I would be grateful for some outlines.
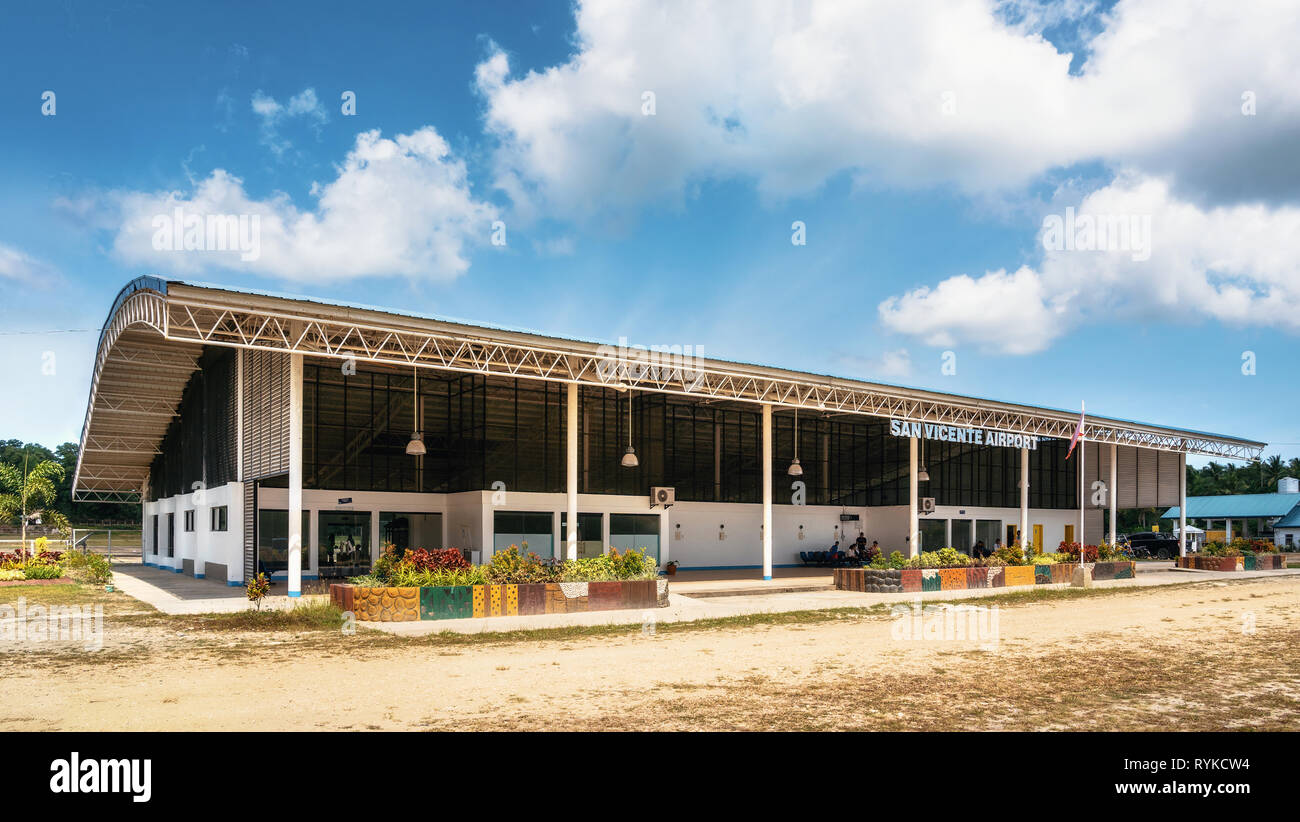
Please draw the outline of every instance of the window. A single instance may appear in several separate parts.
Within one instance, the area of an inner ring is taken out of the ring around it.
[[[946,520],[938,519],[920,518],[918,522],[918,528],[920,539],[920,546],[922,551],[937,551],[944,547],[948,547],[946,543],[947,539],[947,529]]]
[[[174,513],[167,513],[167,557],[174,557],[175,537],[175,518]]]
[[[969,519],[953,519],[951,523],[952,535],[952,547],[968,555],[974,543],[973,532],[973,521]]]
[[[1285,536],[1285,546],[1293,546],[1293,533],[1288,532]]]
[[[442,515],[438,513],[414,513],[380,512],[380,547],[391,544],[399,556],[408,550],[421,548],[433,550],[442,548]]]
[[[186,532],[193,532],[195,529],[195,510],[188,510],[184,512],[184,517],[183,530]]]
[[[521,554],[534,553],[545,560],[553,557],[553,515],[549,512],[497,512],[494,516],[494,551],[503,553],[512,545],[517,546]]]
[[[210,516],[210,531],[228,531],[228,510],[227,506],[216,506],[211,509]]]
[[[633,548],[646,553],[657,561],[659,557],[659,539],[660,519],[659,515],[627,514],[610,514],[610,546],[621,551]]]
[[[159,532],[159,516],[155,514],[151,516],[151,543],[152,553],[156,556],[159,552],[158,538]]]
[[[283,509],[258,509],[257,534],[258,558],[262,570],[269,574],[279,571],[286,571],[288,567],[288,511]],[[306,571],[310,566],[310,558],[306,551],[309,532],[309,510],[302,510],[301,529],[302,545],[304,549],[301,555],[301,568]]]

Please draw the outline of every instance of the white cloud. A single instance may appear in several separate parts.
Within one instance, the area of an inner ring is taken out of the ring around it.
[[[1177,196],[1166,179],[1123,175],[1112,184],[1088,195],[1077,205],[1077,214],[1106,218],[1151,218],[1150,257],[1145,260],[1128,249],[1102,250],[1066,250],[1045,249],[1038,267],[1022,267],[1011,275],[1001,270],[973,277],[964,274],[884,300],[877,309],[885,327],[934,345],[974,344],[984,349],[1020,355],[1044,349],[1056,338],[1087,323],[1105,323],[1146,312],[1144,316],[1183,320],[1205,319],[1276,327],[1292,332],[1300,332],[1300,207],[1250,204],[1204,208]]]
[[[309,88],[290,98],[286,104],[282,104],[260,90],[256,91],[251,97],[251,108],[261,121],[261,140],[278,156],[282,155],[293,145],[290,141],[280,135],[280,127],[285,120],[300,117],[319,133],[319,128],[328,121],[328,116],[319,101],[313,88]]]
[[[999,191],[1027,184],[1049,169],[1093,160],[1168,176],[1189,197],[1208,201],[1298,197],[1300,162],[1291,150],[1300,134],[1300,50],[1300,19],[1290,3],[1185,4],[1182,0],[1125,0],[1091,23],[1104,28],[1088,42],[1089,58],[1080,74],[1070,74],[1070,55],[1059,53],[1036,29],[1091,12],[1087,4],[1008,23],[1005,6],[986,0],[913,3],[824,0],[706,4],[652,0],[586,0],[576,10],[578,52],[562,65],[512,78],[506,54],[494,49],[476,71],[476,83],[486,102],[486,127],[497,139],[496,182],[526,214],[589,216],[611,209],[679,203],[697,180],[751,178],[764,196],[777,198],[811,192],[832,175],[848,171],[861,182],[912,187],[953,184],[967,193]],[[1258,95],[1257,116],[1241,116],[1241,94],[1249,89]],[[655,92],[656,115],[641,114],[644,91]]]
[[[14,247],[0,243],[0,280],[7,281],[12,285],[23,286],[36,286],[45,285],[58,275],[56,270],[51,266]]]
[[[218,168],[189,191],[152,192],[116,191],[106,196],[117,220],[112,251],[125,261],[183,275],[226,268],[303,282],[395,274],[428,281],[454,278],[468,269],[467,248],[487,239],[497,212],[491,204],[473,198],[464,163],[452,155],[446,141],[430,126],[389,140],[375,131],[361,133],[331,181],[312,184],[316,208],[302,211],[282,192],[264,199],[250,198],[241,179]],[[156,219],[170,217],[178,207],[187,215],[227,215],[256,217],[260,228],[256,261],[242,261],[239,251],[172,251],[155,249]]]

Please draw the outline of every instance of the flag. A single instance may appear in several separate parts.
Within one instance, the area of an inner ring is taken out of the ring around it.
[[[1067,453],[1067,460],[1072,454],[1076,445],[1083,436],[1084,428],[1084,413],[1081,409],[1081,416],[1077,427],[1070,441],[1069,449]]]

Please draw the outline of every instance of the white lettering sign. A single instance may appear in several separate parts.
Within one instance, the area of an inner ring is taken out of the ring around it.
[[[1038,449],[1039,436],[986,429],[960,427],[936,424],[913,422],[890,419],[890,435],[897,437],[913,437],[944,442],[1001,447]]]

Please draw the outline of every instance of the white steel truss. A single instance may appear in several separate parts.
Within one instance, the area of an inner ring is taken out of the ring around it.
[[[179,396],[154,398],[155,406],[129,406],[131,392],[114,391],[100,400],[95,391],[107,358],[177,367],[163,343],[154,355],[134,344],[119,355],[112,344],[127,326],[147,326],[172,343],[223,346],[486,375],[525,378],[675,394],[707,401],[742,401],[810,411],[857,414],[960,427],[978,428],[1050,438],[1070,438],[1079,420],[1076,413],[759,367],[568,341],[283,298],[273,298],[150,280],[119,298],[100,345],[82,445],[91,444],[92,415],[102,410],[173,413]],[[1086,440],[1239,460],[1257,460],[1266,444],[1243,439],[1091,416],[1085,422]]]

